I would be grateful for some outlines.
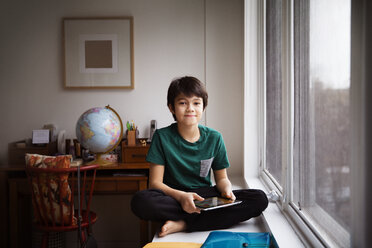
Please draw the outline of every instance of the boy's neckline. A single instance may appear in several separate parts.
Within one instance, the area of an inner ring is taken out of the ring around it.
[[[181,132],[180,132],[178,127],[178,123],[176,122],[174,126],[177,133],[183,141],[189,144],[195,144],[199,143],[202,139],[202,133],[200,129],[200,124],[198,124],[197,129],[194,131],[197,132],[197,133],[194,138],[188,139],[183,136],[182,136]]]

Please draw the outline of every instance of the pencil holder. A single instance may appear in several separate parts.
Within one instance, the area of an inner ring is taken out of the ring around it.
[[[127,133],[127,138],[128,146],[135,146],[136,144],[136,131],[134,130],[128,130]]]

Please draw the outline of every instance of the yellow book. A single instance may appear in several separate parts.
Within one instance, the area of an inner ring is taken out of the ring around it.
[[[199,243],[185,242],[152,242],[147,244],[142,248],[176,248],[174,247],[181,248],[199,248],[203,245]]]

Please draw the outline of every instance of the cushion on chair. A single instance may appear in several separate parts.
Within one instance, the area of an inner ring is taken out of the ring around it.
[[[76,218],[71,218],[71,211],[74,212],[71,200],[71,190],[68,181],[68,173],[43,173],[39,175],[32,176],[31,181],[33,193],[32,202],[35,216],[38,223],[43,223],[46,221],[53,223],[53,214],[54,216],[55,224],[66,225],[76,224]],[[40,168],[70,168],[71,155],[55,156],[49,156],[34,154],[26,154],[26,166],[30,166]],[[62,219],[61,216],[61,207],[62,209]],[[44,205],[45,209],[41,209]],[[48,190],[50,186],[50,190]]]

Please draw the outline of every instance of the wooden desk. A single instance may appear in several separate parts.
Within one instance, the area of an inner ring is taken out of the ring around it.
[[[24,247],[24,244],[31,242],[31,234],[30,230],[31,222],[31,204],[29,187],[25,172],[24,166],[9,166],[0,168],[0,247]],[[147,189],[148,181],[148,173],[149,163],[137,164],[120,163],[113,166],[109,166],[101,167],[97,170],[97,174],[95,183],[94,194],[132,194],[140,190]],[[141,245],[147,244],[149,237],[148,223],[142,220],[140,226],[140,235]],[[132,176],[133,170],[128,170],[128,169],[141,169],[143,176]],[[113,174],[120,174],[120,176],[113,176]]]

